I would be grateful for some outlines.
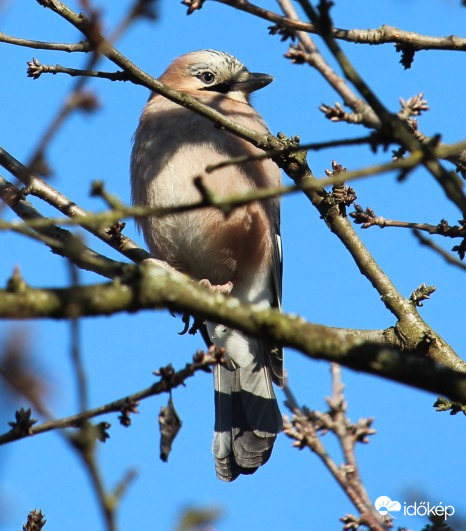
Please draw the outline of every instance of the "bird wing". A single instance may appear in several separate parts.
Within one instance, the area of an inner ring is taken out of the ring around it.
[[[273,206],[273,222],[271,228],[273,232],[272,237],[273,246],[272,255],[272,261],[271,280],[274,297],[272,305],[281,311],[282,291],[283,259],[282,248],[282,243],[280,231],[280,212],[278,200]],[[272,378],[274,383],[280,387],[283,387],[284,358],[282,347],[272,347],[269,358]]]

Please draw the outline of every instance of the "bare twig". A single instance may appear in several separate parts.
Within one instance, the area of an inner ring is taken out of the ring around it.
[[[452,35],[443,37],[436,37],[403,30],[387,25],[383,25],[378,29],[355,29],[351,30],[336,28],[332,28],[332,36],[337,39],[349,42],[376,45],[391,43],[403,44],[412,46],[419,50],[427,50],[432,49],[462,51],[466,51],[466,39]],[[217,2],[225,4],[253,15],[275,23],[279,27],[287,28],[291,30],[313,33],[321,35],[321,30],[315,24],[303,22],[289,16],[285,17],[266,9],[260,7],[248,1],[238,0],[216,0]],[[184,4],[188,6],[196,0],[184,0]]]
[[[390,137],[411,152],[420,151],[423,155],[423,164],[437,181],[444,191],[446,195],[460,210],[466,217],[466,196],[463,191],[461,182],[457,175],[446,170],[432,153],[433,144],[420,142],[404,121],[397,116],[389,112],[388,110],[355,69],[335,39],[332,34],[332,22],[329,14],[331,3],[322,1],[316,11],[308,0],[297,0],[313,24],[319,27],[322,37],[328,48],[337,61],[345,76],[361,95],[375,113],[380,121],[390,133]]]
[[[222,353],[212,349],[207,352],[203,352],[199,351],[193,358],[192,362],[186,364],[185,368],[175,372],[171,365],[160,370],[160,380],[147,388],[99,407],[86,410],[72,416],[50,421],[31,427],[28,433],[22,433],[12,430],[0,436],[0,446],[25,437],[59,429],[80,427],[88,420],[105,414],[117,412],[127,409],[129,403],[136,403],[149,397],[168,392],[180,385],[184,385],[185,380],[189,378],[199,371],[206,372],[210,372],[210,366],[222,361]]]
[[[446,262],[465,271],[466,271],[466,264],[461,261],[446,251],[429,238],[422,235],[418,230],[414,229],[413,233],[420,243],[430,248],[443,258]]]
[[[27,76],[37,79],[43,74],[57,74],[61,73],[69,75],[73,77],[81,76],[84,77],[99,78],[108,79],[112,81],[129,81],[130,77],[123,71],[111,72],[107,72],[92,70],[87,70],[64,67],[60,65],[45,65],[40,63],[38,59],[34,58],[31,62],[28,62]]]
[[[79,407],[80,411],[86,410],[88,406],[88,401],[87,380],[84,366],[81,354],[81,334],[80,319],[76,316],[74,316],[72,308],[70,308],[70,349],[71,359],[75,376]],[[76,289],[79,285],[79,274],[78,270],[74,264],[70,262],[69,264],[70,278],[70,286]]]
[[[331,364],[333,388],[332,396],[326,400],[330,408],[326,413],[299,407],[294,396],[288,388],[287,395],[287,405],[293,414],[290,421],[286,416],[283,430],[286,435],[295,441],[294,445],[300,449],[307,447],[317,455],[338,483],[360,514],[359,518],[351,517],[357,520],[359,525],[364,525],[375,530],[382,531],[390,528],[390,521],[382,519],[375,509],[362,483],[354,450],[357,443],[369,443],[367,437],[376,433],[371,427],[373,419],[360,419],[357,424],[352,423],[346,415],[347,406],[344,398],[339,365]],[[345,462],[339,466],[327,451],[319,434],[323,435],[329,431],[335,434],[340,444]],[[348,514],[342,520],[349,518]]]
[[[290,47],[290,51],[286,56],[295,61],[298,53],[300,63],[306,61],[311,67],[315,68],[332,87],[343,99],[344,103],[350,107],[357,116],[357,122],[362,123],[367,127],[378,129],[380,126],[380,122],[377,116],[373,111],[347,84],[330,66],[326,61],[309,35],[302,31],[298,31],[296,35],[299,41],[298,47]],[[299,20],[296,10],[290,0],[278,0],[278,2],[288,18],[295,20]]]
[[[216,207],[223,211],[228,211],[251,202],[303,191],[317,190],[324,187],[337,185],[359,179],[396,170],[401,170],[405,171],[413,168],[420,163],[421,159],[418,154],[405,158],[360,169],[308,181],[304,184],[258,189],[228,197],[217,197],[210,192],[198,202],[161,208],[135,206],[131,208],[120,201],[111,203],[112,210],[96,213],[88,213],[81,215],[77,213],[70,218],[51,217],[47,218],[34,218],[24,222],[24,226],[14,222],[6,222],[0,223],[0,230],[20,230],[24,228],[44,229],[53,225],[79,225],[95,234],[98,226],[103,227],[108,231],[108,226],[116,221],[130,217],[140,218],[148,216],[161,217],[203,208]],[[227,159],[215,165],[206,167],[206,172],[210,173],[229,165],[238,164],[251,160],[251,157],[240,157],[232,159]],[[466,141],[450,146],[443,146],[435,151],[439,154],[451,153],[466,147]],[[370,212],[366,211],[359,214],[359,210],[349,215],[358,219],[364,218],[364,224],[369,223]],[[391,222],[382,218],[374,218],[373,224],[385,223],[389,226],[403,226],[401,222]],[[445,228],[446,236],[457,237],[455,227]],[[284,151],[273,151],[262,154],[256,158],[264,158],[268,156],[274,156]],[[0,165],[2,162],[2,154],[0,149]],[[27,188],[32,194],[34,189]],[[291,153],[297,149],[288,149]]]
[[[0,42],[36,49],[47,50],[71,52],[87,52],[92,51],[88,41],[82,41],[78,43],[57,43],[37,41],[10,36],[0,31]]]
[[[26,185],[26,192],[36,196],[45,201],[60,211],[67,216],[72,217],[79,216],[83,218],[89,214],[75,203],[38,177],[30,172],[28,168],[22,164],[10,154],[0,147],[0,164],[4,167],[17,178]],[[132,261],[139,262],[150,257],[149,253],[142,249],[134,242],[130,239],[122,235],[117,239],[114,238],[108,228],[84,226],[84,228],[120,252]]]
[[[86,270],[93,271],[108,278],[112,278],[122,275],[127,265],[113,260],[93,251],[84,245],[81,240],[68,231],[48,222],[48,218],[43,217],[30,203],[23,198],[21,191],[12,184],[0,176],[0,198],[26,223],[24,224],[0,222],[0,229],[12,230],[42,242],[49,246],[54,253],[68,258],[79,267]],[[33,232],[26,224],[32,222],[37,220],[43,223],[43,227],[36,227]]]
[[[76,110],[81,109],[87,112],[94,110],[98,107],[97,101],[91,93],[83,91],[89,78],[80,75],[65,100],[62,104],[39,140],[26,165],[32,171],[46,174],[50,171],[45,158],[45,154],[48,146],[68,117]],[[87,2],[88,17],[80,14],[87,28],[86,42],[88,43],[89,50],[93,52],[87,61],[84,71],[92,71],[100,58],[100,43],[103,39],[99,32],[101,26],[99,12]],[[151,8],[148,1],[135,0],[124,17],[109,38],[109,42],[115,42],[139,16],[150,16]],[[43,7],[51,7],[50,3],[43,3]]]
[[[434,234],[452,238],[464,238],[466,235],[466,220],[461,220],[461,225],[450,226],[446,220],[442,219],[439,224],[435,225],[424,223],[407,222],[387,219],[376,215],[373,209],[369,208],[363,210],[362,206],[355,204],[355,212],[351,212],[350,215],[354,220],[356,224],[362,225],[363,230],[373,226],[377,226],[381,228],[387,227],[391,227],[415,229],[419,231],[424,231],[430,234]]]

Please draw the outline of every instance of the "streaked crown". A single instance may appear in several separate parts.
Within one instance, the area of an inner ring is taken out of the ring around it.
[[[233,56],[225,52],[208,49],[188,53],[177,58],[169,67],[161,77],[161,81],[174,88],[195,94],[222,94],[232,99],[244,102],[248,102],[248,94],[265,86],[271,82],[273,78],[265,74],[250,73],[243,63]]]

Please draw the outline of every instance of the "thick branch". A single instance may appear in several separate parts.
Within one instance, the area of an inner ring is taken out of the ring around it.
[[[379,332],[337,329],[309,323],[297,316],[285,315],[274,309],[261,309],[242,304],[235,298],[214,294],[179,273],[167,271],[149,264],[141,268],[141,277],[126,283],[120,282],[64,289],[33,289],[23,285],[19,292],[0,291],[0,317],[20,319],[31,318],[66,318],[70,316],[86,316],[105,315],[125,311],[133,312],[145,308],[168,308],[173,311],[188,312],[196,317],[225,324],[255,337],[266,338],[270,342],[295,348],[311,358],[337,362],[350,368],[370,373],[447,396],[455,401],[466,402],[466,377],[464,364],[448,346],[436,337],[424,337],[406,353],[395,347],[401,344],[394,329]],[[426,357],[445,359],[445,367],[433,362]]]

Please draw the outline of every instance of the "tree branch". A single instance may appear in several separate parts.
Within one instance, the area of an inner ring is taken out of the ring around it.
[[[31,173],[29,169],[2,148],[0,146],[0,164],[25,185],[24,194],[31,194],[45,201],[70,218],[78,216],[84,218],[90,214],[81,208],[68,198],[55,189],[43,180]],[[114,237],[112,231],[107,227],[103,228],[100,226],[94,227],[83,224],[84,228],[134,262],[139,262],[150,257],[149,253],[141,248],[129,238],[121,234],[118,238]]]
[[[72,52],[82,52],[86,53],[92,50],[88,41],[82,41],[78,43],[56,43],[46,42],[24,39],[7,35],[0,31],[0,42],[2,42],[19,46],[35,49],[59,51]]]
[[[130,266],[113,260],[92,250],[84,245],[81,240],[68,231],[50,223],[49,219],[41,215],[29,202],[24,199],[21,191],[12,184],[0,176],[0,198],[25,222],[24,224],[0,222],[0,229],[13,230],[32,238],[36,239],[49,246],[54,253],[69,259],[80,268],[95,272],[108,278],[112,278],[123,275]],[[34,227],[34,232],[28,227],[28,223],[34,224],[34,222],[40,226]]]
[[[381,216],[376,216],[374,210],[370,208],[363,209],[362,207],[356,204],[355,207],[356,212],[351,212],[350,215],[356,224],[360,224],[364,230],[373,226],[377,226],[381,228],[391,227],[417,229],[419,231],[424,231],[429,233],[451,238],[466,238],[466,220],[462,220],[463,224],[459,225],[450,226],[446,220],[442,219],[439,224],[435,225],[423,223],[408,222],[388,219]]]
[[[389,112],[380,100],[355,69],[348,58],[332,35],[332,23],[329,12],[331,4],[327,2],[320,2],[318,13],[308,0],[297,0],[311,21],[320,28],[322,37],[328,48],[337,61],[345,76],[370,106],[386,129],[390,133],[389,136],[413,153],[417,151],[423,154],[423,164],[437,181],[444,191],[446,195],[460,210],[466,217],[466,196],[463,191],[461,182],[456,174],[446,171],[432,152],[433,143],[423,143],[416,138],[405,122],[396,115]]]
[[[431,333],[420,337],[417,344],[402,352],[396,347],[404,345],[394,328],[383,331],[364,331],[339,329],[311,324],[296,316],[285,315],[274,309],[258,309],[241,303],[234,298],[212,293],[179,273],[152,266],[149,262],[141,268],[140,276],[129,281],[60,289],[35,289],[22,285],[19,291],[0,290],[0,317],[20,319],[33,318],[68,318],[71,310],[74,316],[108,315],[123,311],[132,312],[143,309],[167,308],[173,311],[186,312],[199,318],[230,326],[254,337],[265,338],[270,342],[294,348],[311,358],[337,362],[350,368],[370,373],[447,396],[455,401],[466,402],[466,377],[464,364],[449,346]],[[444,366],[425,358],[444,359]]]
[[[60,65],[44,65],[40,63],[38,59],[34,58],[31,62],[28,62],[27,76],[37,80],[42,74],[56,74],[61,73],[69,75],[73,77],[79,76],[84,77],[99,78],[108,79],[112,81],[129,81],[130,79],[126,72],[122,71],[112,72],[107,72],[92,70],[86,70],[64,67]]]
[[[398,317],[397,329],[405,339],[407,348],[411,348],[432,334],[441,346],[446,343],[426,325],[410,302],[403,297],[375,262],[356,234],[346,218],[341,215],[341,207],[327,194],[321,190],[305,192],[331,228],[338,236],[350,252],[363,274],[367,276],[380,295],[387,308]],[[227,119],[221,114],[182,93],[168,88],[139,69],[116,50],[99,34],[96,38],[95,30],[92,35],[99,41],[99,52],[134,76],[136,82],[144,85],[191,110],[206,117],[218,125],[263,149],[280,149],[288,145],[283,137],[277,139],[269,135],[260,135],[236,124]],[[314,178],[305,161],[305,153],[299,152],[285,157],[278,156],[274,159],[300,187]],[[85,17],[79,16],[58,0],[44,0],[46,5],[63,17],[89,37],[89,22]],[[435,356],[444,357],[443,348],[438,349],[429,349],[429,355],[440,362]],[[420,154],[425,157],[421,149]]]
[[[466,272],[466,264],[461,261],[446,251],[429,238],[427,238],[421,234],[418,230],[414,229],[413,233],[418,240],[421,244],[430,248],[443,258],[446,262],[459,268]]]
[[[332,36],[337,39],[349,42],[376,45],[391,43],[408,45],[414,47],[418,50],[427,50],[431,49],[442,50],[466,51],[466,39],[452,35],[443,37],[436,37],[403,30],[387,25],[383,25],[378,29],[356,29],[350,30],[338,28],[332,28]],[[244,0],[214,0],[220,3],[228,5],[234,8],[275,23],[278,27],[322,35],[319,27],[314,24],[288,18]],[[193,0],[184,0],[184,4],[189,6]]]
[[[302,191],[318,190],[326,187],[339,185],[359,179],[385,173],[391,172],[395,170],[406,171],[415,167],[422,161],[418,153],[408,157],[355,170],[337,173],[323,178],[308,180],[305,184],[255,189],[229,197],[218,197],[210,192],[198,202],[161,208],[136,206],[130,207],[118,200],[110,210],[96,213],[87,212],[83,215],[77,214],[67,218],[57,217],[30,216],[22,225],[15,222],[0,222],[0,230],[44,229],[56,225],[62,225],[69,226],[78,225],[95,234],[98,227],[103,227],[107,232],[109,226],[119,220],[131,217],[138,218],[149,216],[160,217],[204,208],[215,207],[228,214],[234,209],[254,201],[268,199]],[[283,150],[262,153],[256,157],[239,157],[232,159],[227,159],[217,164],[206,167],[206,173],[211,173],[226,166],[240,164],[255,159],[280,156],[295,152],[301,147],[289,147]],[[466,141],[449,146],[445,145],[437,149],[434,153],[441,155],[456,152],[466,147]],[[357,212],[349,214],[354,218],[364,218],[363,223],[367,223],[370,216],[367,211],[361,214]],[[0,147],[0,164],[10,167],[2,157],[2,152]],[[383,221],[390,222],[382,218],[375,218],[373,225]],[[459,235],[447,230],[449,236],[455,237]],[[97,188],[103,186],[100,182],[94,184]],[[94,195],[99,195],[103,192],[92,191]],[[30,187],[25,191],[33,193]],[[18,189],[17,193],[22,194]]]
[[[120,421],[128,426],[129,413],[136,413],[138,402],[149,397],[168,392],[177,387],[184,384],[185,380],[191,377],[199,371],[210,372],[211,366],[222,362],[221,353],[212,348],[207,352],[198,351],[194,356],[192,363],[187,363],[184,368],[176,372],[171,365],[161,369],[158,373],[162,376],[159,381],[147,388],[127,396],[98,407],[87,410],[72,416],[45,422],[36,426],[31,426],[27,432],[14,427],[8,432],[0,436],[0,446],[31,435],[36,435],[58,429],[81,427],[87,420],[112,412],[121,412]]]
[[[339,365],[332,363],[331,368],[333,388],[332,396],[326,399],[330,409],[324,413],[299,406],[289,388],[285,386],[287,397],[287,404],[292,414],[291,420],[284,416],[283,433],[296,442],[292,445],[300,449],[308,448],[317,455],[348,497],[360,514],[360,517],[348,515],[340,519],[345,523],[350,521],[358,526],[346,527],[343,529],[358,529],[361,524],[374,530],[383,531],[389,528],[390,520],[383,520],[375,509],[362,483],[354,450],[357,442],[366,443],[370,441],[366,438],[376,432],[371,427],[373,419],[361,419],[354,425],[346,415],[347,405],[344,398]],[[334,433],[340,444],[345,461],[340,465],[333,459],[325,447],[320,434],[325,434],[329,431]]]

